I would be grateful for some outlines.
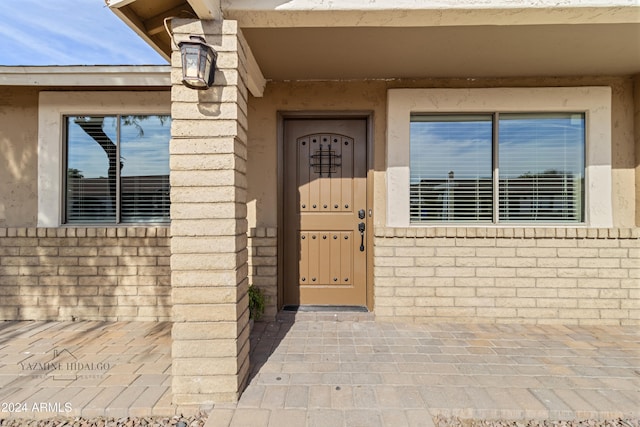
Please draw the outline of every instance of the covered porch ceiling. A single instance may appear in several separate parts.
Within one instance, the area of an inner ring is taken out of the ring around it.
[[[107,0],[111,8],[142,37],[168,59],[171,43],[162,23],[166,17],[237,20],[256,60],[257,70],[268,80],[314,80],[441,77],[467,78],[529,76],[627,75],[640,73],[640,5],[634,0],[591,0],[588,7],[577,7],[578,0],[540,0],[533,6],[522,8],[512,0],[493,0],[489,9],[481,1],[389,0],[327,2],[308,0]]]
[[[640,73],[640,24],[582,24],[567,25],[428,27],[284,28],[245,28],[243,32],[265,77],[272,80],[398,78],[443,77],[467,78],[484,77],[611,75]]]

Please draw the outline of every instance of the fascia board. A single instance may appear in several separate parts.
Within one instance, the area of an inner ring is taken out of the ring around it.
[[[152,86],[157,87],[170,86],[170,66],[55,66],[33,67],[11,67],[0,67],[0,85],[7,86],[97,86],[113,87],[126,86]]]

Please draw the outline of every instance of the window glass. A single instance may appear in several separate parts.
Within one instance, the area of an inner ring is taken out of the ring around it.
[[[492,221],[492,115],[411,115],[410,166],[410,218],[411,222]]]
[[[529,113],[507,114],[480,114],[440,115],[412,114],[410,128],[410,221],[414,223],[435,222],[478,222],[525,223],[536,222],[563,223],[584,221],[585,137],[585,118],[583,113]]]
[[[499,176],[500,222],[530,221],[541,222],[583,222],[584,176],[584,150],[585,132],[583,114],[500,114],[499,127]]]
[[[169,218],[169,153],[168,116],[122,116],[121,121],[121,155],[122,167],[120,176],[121,194],[121,222],[156,222],[165,220]]]
[[[67,117],[67,146],[66,191],[66,214],[68,223],[97,222],[103,222],[112,223],[116,221],[116,196],[117,142],[116,117],[88,116]]]
[[[67,223],[106,223],[167,222],[169,218],[169,156],[170,116],[139,115],[135,116],[76,116],[66,117],[66,191],[65,210]]]

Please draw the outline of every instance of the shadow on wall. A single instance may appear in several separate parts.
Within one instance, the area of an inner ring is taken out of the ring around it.
[[[0,228],[0,316],[0,320],[58,320],[62,321],[85,320],[116,321],[165,321],[171,319],[171,296],[169,257],[169,240],[167,228],[62,228],[58,229],[32,228]]]
[[[37,121],[38,93],[37,89],[6,87],[0,90],[0,154],[0,183],[0,227],[13,226],[35,226],[37,213]]]

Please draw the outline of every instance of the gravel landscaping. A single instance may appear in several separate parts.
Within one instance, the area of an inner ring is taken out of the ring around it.
[[[591,419],[585,420],[490,420],[468,419],[462,419],[455,417],[451,417],[435,416],[434,421],[435,427],[640,427],[640,418],[636,418],[603,420],[595,420]]]
[[[0,426],[5,427],[125,427],[161,427],[165,426],[176,427],[203,427],[207,418],[207,414],[201,413],[190,417],[166,417],[162,418],[156,417],[120,418],[97,417],[92,419],[80,418],[59,418],[40,420],[14,419],[0,419]],[[500,420],[465,419],[455,417],[435,416],[434,421],[435,427],[640,427],[640,418],[623,418],[607,420]]]
[[[166,426],[177,427],[200,427],[204,426],[208,415],[204,413],[200,413],[196,415],[188,417],[138,417],[120,418],[98,417],[89,419],[85,418],[58,418],[38,420],[18,419],[0,419],[0,426],[5,427],[121,427],[162,427]]]

